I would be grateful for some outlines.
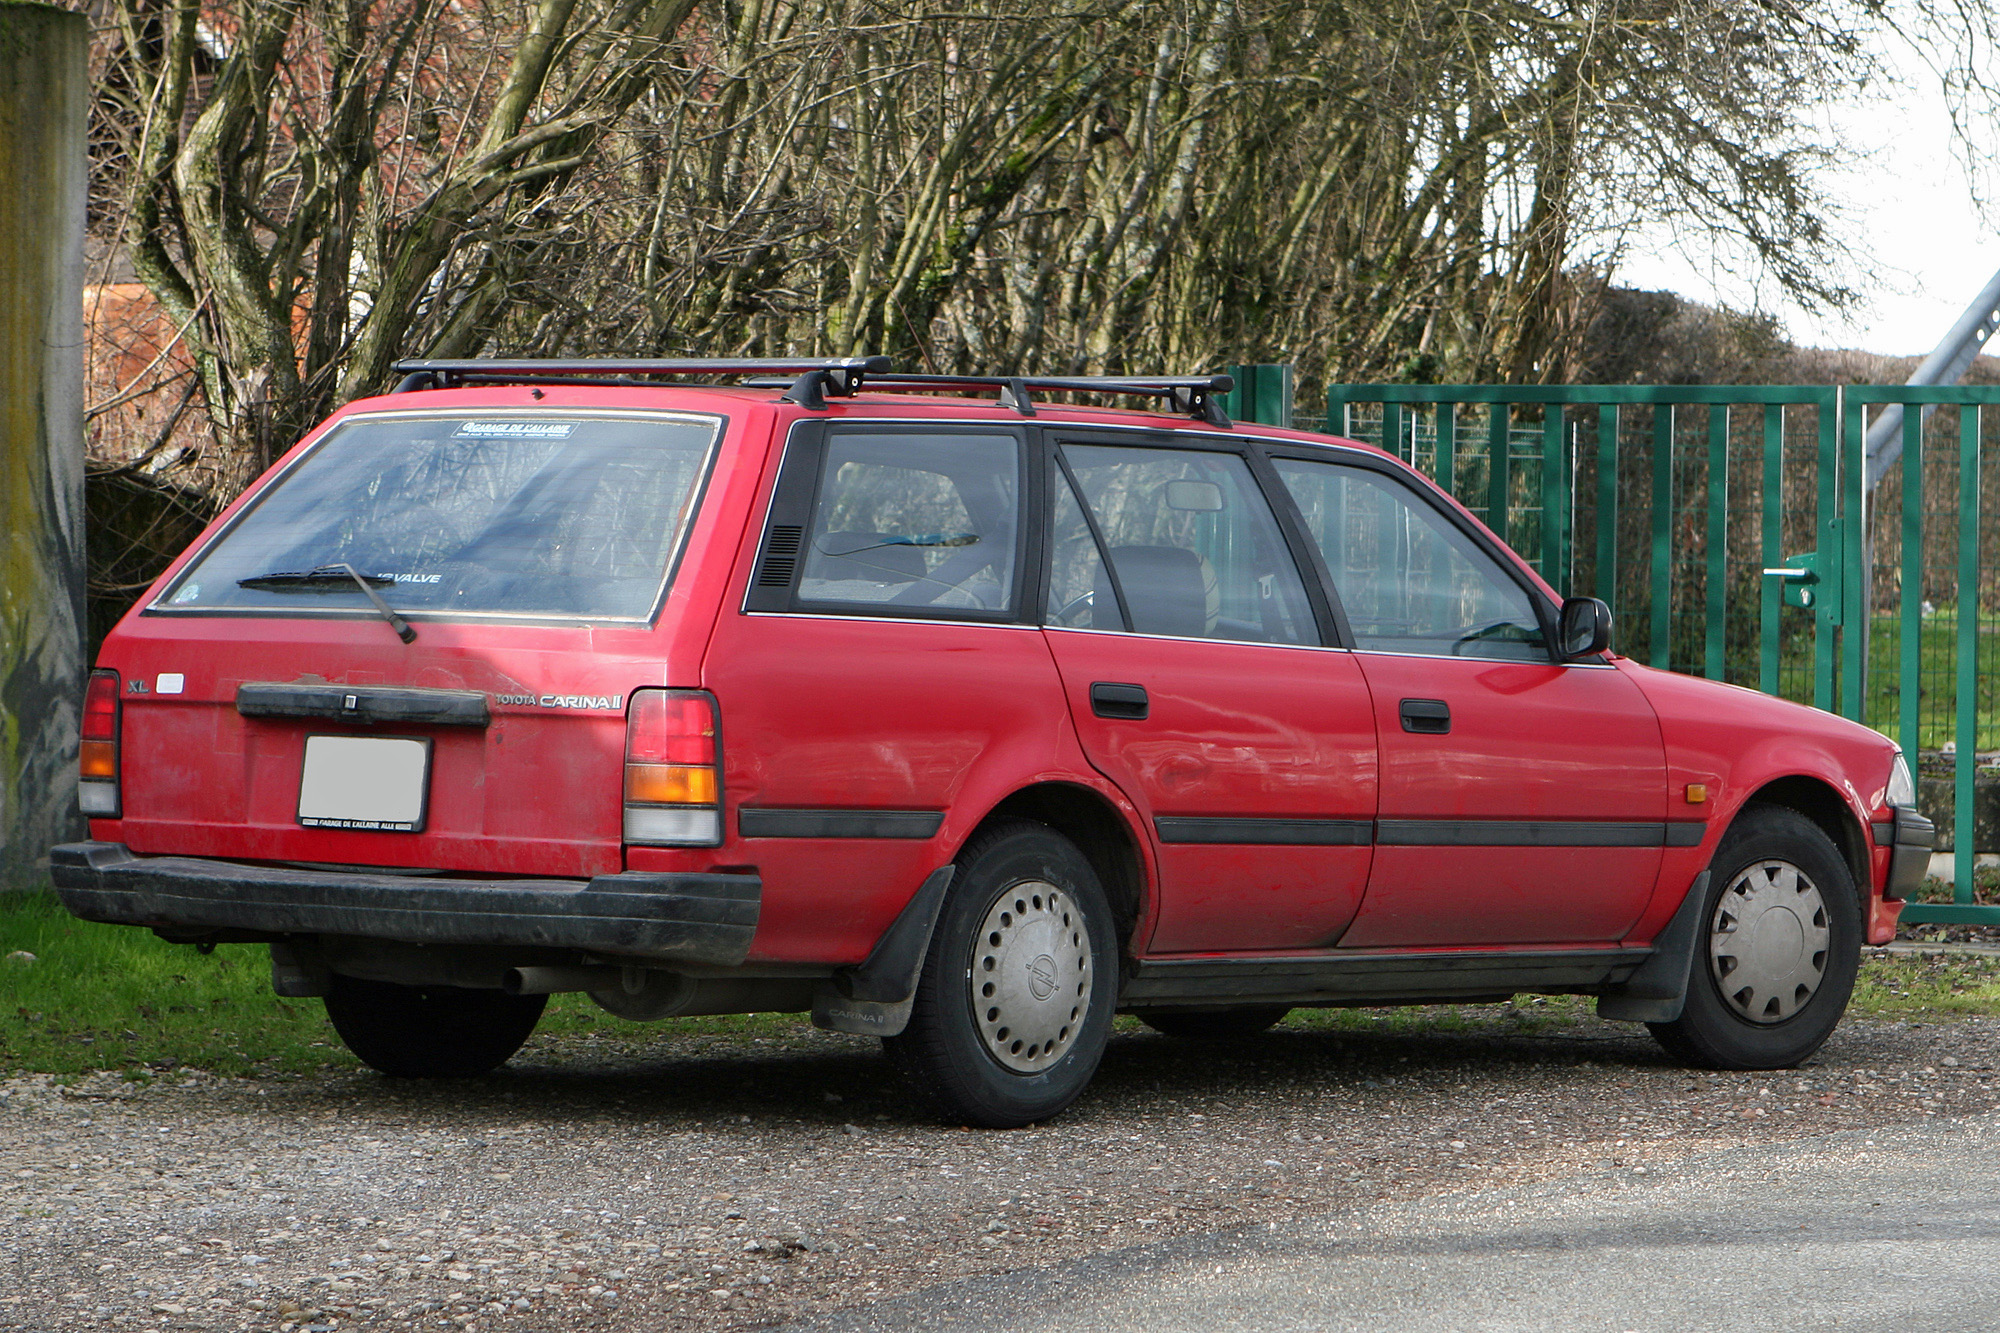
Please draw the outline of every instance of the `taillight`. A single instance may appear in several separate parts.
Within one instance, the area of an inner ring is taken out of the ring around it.
[[[87,816],[116,817],[120,814],[119,770],[120,679],[115,670],[95,670],[89,676],[84,703],[79,752],[79,806]]]
[[[712,846],[722,842],[721,783],[715,700],[704,691],[641,689],[630,694],[624,772],[623,838],[628,844]]]

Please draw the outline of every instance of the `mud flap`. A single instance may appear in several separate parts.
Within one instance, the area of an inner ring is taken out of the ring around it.
[[[860,1035],[897,1036],[907,1027],[918,982],[945,897],[956,871],[956,865],[945,865],[932,873],[876,944],[863,964],[843,969],[815,987],[812,1017],[816,1027]]]
[[[1680,908],[1654,941],[1654,953],[1624,982],[1608,989],[1598,997],[1596,1011],[1601,1019],[1655,1023],[1670,1022],[1680,1017],[1684,1005],[1710,873],[1704,870],[1693,882]]]

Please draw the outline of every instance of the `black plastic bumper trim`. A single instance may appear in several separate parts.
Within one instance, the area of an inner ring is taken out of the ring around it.
[[[120,843],[90,842],[57,846],[50,855],[51,876],[66,907],[82,919],[192,931],[229,930],[272,935],[331,934],[419,943],[571,948],[671,962],[735,966],[746,957],[761,913],[761,879],[743,874],[621,872],[585,880],[465,879],[308,870],[176,856],[136,856]]]
[[[1935,824],[1913,808],[1897,806],[1890,869],[1884,895],[1888,900],[1907,899],[1924,883],[1935,842]],[[1878,832],[1878,845],[1882,842]]]
[[[485,727],[491,725],[487,698],[482,692],[423,688],[248,682],[239,685],[235,705],[240,715],[247,717],[328,719],[364,725],[388,723]]]
[[[890,810],[744,808],[738,812],[739,833],[744,837],[793,838],[928,839],[935,836],[944,819],[943,812]]]

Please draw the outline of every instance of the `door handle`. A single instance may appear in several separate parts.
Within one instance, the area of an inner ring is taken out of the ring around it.
[[[1136,684],[1111,682],[1093,682],[1090,688],[1092,712],[1099,717],[1132,720],[1145,720],[1149,714],[1149,697],[1144,687]]]
[[[1420,734],[1448,734],[1451,729],[1451,717],[1449,705],[1446,701],[1427,699],[1403,699],[1399,709],[1402,729],[1406,732]]]

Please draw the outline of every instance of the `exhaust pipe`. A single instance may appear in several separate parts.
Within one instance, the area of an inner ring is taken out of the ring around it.
[[[595,966],[531,966],[509,969],[503,976],[500,989],[511,995],[538,995],[623,989],[628,971],[638,974],[639,988],[644,986],[644,969]]]
[[[675,1016],[764,1012],[806,1012],[812,1007],[812,978],[699,978],[637,965],[601,966],[534,966],[510,968],[502,975],[501,990],[514,995],[543,995],[586,991],[599,1006],[619,1017],[635,1021],[652,1021]]]

